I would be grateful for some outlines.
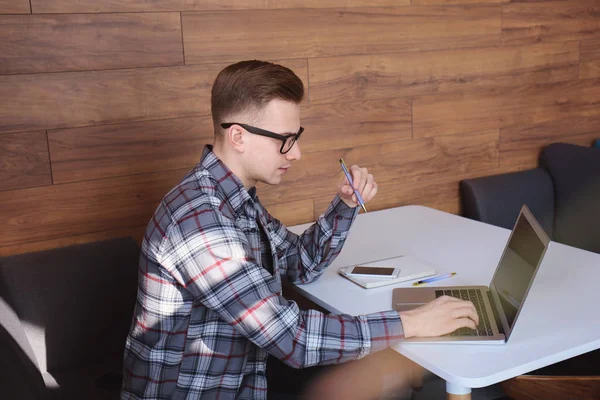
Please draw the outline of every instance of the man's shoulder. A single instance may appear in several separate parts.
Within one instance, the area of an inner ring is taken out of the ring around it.
[[[160,206],[169,217],[169,225],[177,224],[191,216],[202,219],[210,219],[214,218],[214,212],[226,218],[233,219],[232,211],[227,205],[227,196],[220,186],[216,178],[207,171],[203,169],[196,168],[186,175],[181,182],[172,189],[163,199]]]

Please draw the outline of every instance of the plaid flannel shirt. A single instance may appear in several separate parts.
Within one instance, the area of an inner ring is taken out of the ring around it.
[[[265,372],[268,353],[296,368],[347,361],[387,347],[404,336],[398,312],[388,311],[355,317],[347,315],[327,315],[313,310],[301,311],[296,304],[282,297],[280,274],[285,274],[293,283],[308,283],[318,278],[340,251],[358,210],[346,206],[337,196],[326,212],[301,236],[293,234],[263,208],[253,190],[246,191],[241,183],[207,146],[200,162],[162,201],[148,225],[143,242],[139,266],[139,288],[132,326],[126,342],[122,399],[265,399],[267,387]],[[272,261],[273,275],[263,266],[260,229],[267,235]]]

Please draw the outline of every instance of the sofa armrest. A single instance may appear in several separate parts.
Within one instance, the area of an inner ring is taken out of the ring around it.
[[[460,191],[463,208],[463,215],[468,218],[507,228],[512,229],[522,205],[526,204],[539,221],[550,237],[552,237],[554,216],[554,190],[552,181],[547,171],[541,167],[529,170],[464,180],[460,182]]]
[[[0,386],[2,395],[7,398],[30,399],[41,399],[45,390],[45,385],[33,350],[18,317],[12,308],[0,297]]]

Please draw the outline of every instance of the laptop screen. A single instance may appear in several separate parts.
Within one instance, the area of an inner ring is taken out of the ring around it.
[[[495,274],[491,286],[495,290],[507,320],[508,328],[512,329],[516,317],[533,279],[537,268],[545,252],[546,246],[526,216],[521,212]]]

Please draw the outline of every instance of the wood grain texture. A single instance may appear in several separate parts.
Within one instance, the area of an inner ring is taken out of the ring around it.
[[[289,226],[305,223],[313,221],[314,210],[313,205],[313,200],[311,199],[279,203],[269,205],[265,205],[270,214],[281,221],[284,225]]]
[[[595,60],[591,61],[583,62],[580,64],[579,75],[580,79],[585,79],[600,78],[600,60]]]
[[[32,242],[44,241],[70,236],[115,229],[138,227],[147,223],[164,195],[181,180],[189,169],[137,175],[77,183],[11,191],[0,192],[0,220],[5,221],[3,228],[0,232],[0,247]]]
[[[412,6],[419,6],[442,5],[454,5],[475,4],[479,4],[502,3],[508,0],[411,0]]]
[[[0,0],[0,14],[30,14],[31,12],[29,0]]]
[[[463,91],[470,91],[486,88],[511,86],[578,79],[579,44],[577,41],[557,43],[530,46],[500,47],[439,51],[356,56],[334,57],[309,59],[310,85],[310,104],[344,101],[380,99],[442,92]]]
[[[202,63],[210,61],[231,61],[251,57],[260,59],[318,57],[351,54],[358,54],[487,46],[500,44],[500,5],[483,5],[481,6],[424,7],[282,10],[183,13],[184,43],[187,63]],[[232,24],[233,20],[241,23]]]
[[[455,214],[461,214],[461,201],[459,191],[459,180],[468,179],[505,172],[495,168],[476,172],[464,173],[459,173],[453,176],[449,176],[438,179],[434,179],[411,182],[398,182],[388,181],[379,186],[379,190],[376,196],[372,201],[368,203],[368,211],[374,211],[406,205],[418,204]],[[315,199],[315,212],[314,219],[318,218],[328,207],[332,199],[330,196],[323,196]]]
[[[155,121],[58,130],[52,130],[48,132],[49,147],[52,161],[52,171],[55,184],[104,178],[193,167],[200,159],[205,144],[212,143],[214,138],[212,119],[208,116],[202,117]]]
[[[577,400],[597,400],[600,396],[600,375],[568,376],[522,375],[508,380],[501,383],[503,389],[511,398],[525,400],[536,400],[542,398],[546,400],[579,399]]]
[[[48,136],[54,182],[56,184],[191,167],[199,161],[204,144],[212,143],[214,137],[211,117],[199,117],[68,129],[50,130]],[[300,142],[303,152],[312,152],[326,149],[345,148],[368,144],[385,143],[411,137],[411,107],[409,99],[399,99],[392,101],[379,101],[308,107],[302,121],[307,131]]]
[[[210,92],[215,76],[228,64],[212,64],[206,65],[126,70],[81,72],[27,75],[0,76],[0,98],[9,98],[15,100],[4,103],[0,110],[0,132],[10,132],[95,125],[198,116],[210,114]],[[288,60],[280,63],[295,71],[306,85],[307,79],[307,71],[306,60]]]
[[[501,128],[519,124],[523,126],[561,120],[570,117],[585,118],[596,115],[600,98],[600,80],[596,79],[562,82],[553,84],[524,86],[516,88],[504,88],[478,92],[445,94],[417,97],[413,99],[413,131],[414,137],[434,136]]]
[[[87,233],[83,234],[64,237],[36,242],[25,243],[8,246],[0,247],[0,257],[6,256],[53,249],[58,248],[110,239],[124,237],[131,237],[141,246],[142,241],[145,229],[145,225],[139,227],[115,229],[104,231]]]
[[[339,164],[339,158],[343,157],[348,165],[356,164],[369,169],[380,186],[389,182],[400,183],[411,182],[441,178],[467,172],[472,172],[496,168],[498,164],[498,141],[499,131],[495,130],[471,135],[463,135],[429,138],[336,150],[326,150],[319,152],[306,154],[303,158],[292,166],[279,186],[257,185],[259,196],[265,205],[286,201],[292,201],[325,196],[332,200],[339,184],[344,179]]]
[[[39,186],[52,185],[52,180],[50,170],[47,139],[45,130],[38,132],[31,132],[0,135],[0,191]]]
[[[600,60],[600,38],[595,39],[585,40],[581,40],[580,51],[580,61]]]
[[[304,110],[301,117],[301,123],[306,129],[299,143],[303,153],[322,151],[326,149],[337,149],[386,143],[406,139],[411,139],[412,134],[411,101],[407,98],[397,99],[318,105],[309,107]]]
[[[0,16],[0,74],[35,73],[59,71],[90,70],[178,65],[183,65],[183,50],[182,46],[180,17],[179,13],[138,13],[134,14],[59,15]]]
[[[600,6],[596,0],[571,0],[567,1],[550,1],[506,4],[502,6],[502,44],[520,44],[553,41],[563,41],[596,38],[600,38]]]
[[[215,10],[271,9],[315,8],[385,6],[410,6],[410,0],[338,0],[334,1],[308,0],[187,0],[104,0],[100,1],[90,0],[32,0],[33,13],[79,13],[112,12],[196,11]]]
[[[598,129],[600,125],[600,106],[596,118],[580,118],[574,117],[556,122],[529,126],[516,126],[500,129],[499,159],[501,168],[511,168],[515,170],[521,170],[538,167],[540,154],[544,147],[552,143],[559,142],[576,144],[589,147],[594,140],[600,138],[600,133]]]
[[[581,40],[580,53],[580,58],[581,60],[579,74],[580,79],[600,78],[600,38],[596,39],[586,40]]]

